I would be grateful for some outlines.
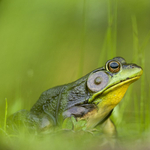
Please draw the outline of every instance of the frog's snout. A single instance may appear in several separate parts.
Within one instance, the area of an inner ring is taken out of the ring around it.
[[[137,76],[141,76],[143,74],[143,70],[142,67],[139,66],[135,64],[131,64],[130,66],[131,68],[136,70],[136,72]]]

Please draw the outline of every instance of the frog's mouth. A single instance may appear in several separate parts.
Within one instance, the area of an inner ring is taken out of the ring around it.
[[[108,87],[102,92],[96,96],[94,98],[92,102],[93,103],[97,106],[97,109],[92,110],[94,111],[88,112],[84,117],[83,115],[83,119],[88,118],[88,121],[87,126],[90,128],[95,126],[99,123],[102,123],[111,113],[111,112],[114,108],[122,99],[125,93],[128,88],[129,85],[136,80],[140,78],[140,76],[136,76],[132,78],[126,78],[126,79],[119,82],[113,85]]]
[[[134,76],[136,77],[129,78],[129,77],[124,80],[122,80],[119,82],[105,89],[101,94],[106,93],[112,90],[114,90],[114,89],[126,84],[129,84],[130,82],[130,84],[139,79],[141,77],[139,76]]]
[[[126,91],[129,85],[140,78],[141,75],[137,75],[137,76],[130,78],[129,77],[124,80],[122,80],[119,82],[111,86],[109,86],[105,89],[99,92],[94,94],[92,98],[93,99],[89,99],[90,104],[91,102],[93,103],[97,102],[96,103],[100,100],[97,100],[104,95],[108,94],[110,92],[116,91],[117,87],[119,90],[119,88],[124,86],[126,88],[122,88],[122,95],[123,93],[123,96]]]

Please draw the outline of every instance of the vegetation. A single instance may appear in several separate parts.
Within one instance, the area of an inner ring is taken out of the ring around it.
[[[115,109],[111,117],[116,125],[118,136],[117,145],[119,149],[147,148],[150,137],[150,114],[149,109],[150,103],[149,84],[150,82],[148,78],[150,72],[149,67],[150,61],[149,57],[150,53],[149,49],[150,45],[150,0],[145,0],[133,1],[101,0],[89,1],[85,0],[81,1],[77,0],[72,1],[66,0],[42,0],[32,1],[27,0],[23,2],[16,0],[12,1],[8,0],[0,0],[0,45],[1,78],[0,97],[0,145],[1,149],[37,149],[35,150],[46,149],[97,149],[102,148],[106,149],[114,147],[113,142],[114,139],[103,135],[95,130],[89,131],[85,130],[85,122],[76,123],[73,117],[69,125],[70,120],[65,120],[62,129],[68,129],[58,131],[48,134],[39,135],[35,133],[33,134],[23,131],[18,135],[12,135],[7,133],[6,128],[6,118],[11,114],[21,109],[25,109],[29,110],[36,101],[42,92],[54,86],[71,82],[86,74],[95,68],[103,66],[107,60],[117,56],[121,56],[125,58],[127,62],[132,62],[142,66],[144,72],[140,80],[130,86],[124,98],[121,102]],[[73,121],[74,131],[70,126]]]

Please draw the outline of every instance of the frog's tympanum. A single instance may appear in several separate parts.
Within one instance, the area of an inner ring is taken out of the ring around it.
[[[101,125],[107,133],[107,129],[111,126],[112,131],[109,132],[115,132],[115,128],[113,124],[109,118],[115,106],[120,102],[128,88],[130,84],[140,78],[143,72],[141,67],[134,64],[128,64],[123,58],[119,57],[115,57],[114,59],[108,60],[104,66],[93,71],[81,78],[74,82],[49,89],[41,94],[40,98],[38,100],[31,109],[30,111],[24,110],[19,111],[11,116],[9,118],[7,122],[8,126],[15,130],[17,129],[17,123],[20,122],[30,127],[30,128],[35,127],[37,131],[41,131],[47,130],[53,127],[60,126],[65,118],[73,116],[78,121],[84,119],[87,121],[86,125],[87,129],[90,129],[100,125]]]

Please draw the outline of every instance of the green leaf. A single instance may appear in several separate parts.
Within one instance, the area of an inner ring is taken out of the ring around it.
[[[73,124],[73,126],[76,126],[77,121],[76,120],[73,116],[71,116],[71,120]]]
[[[63,129],[72,130],[73,128],[73,124],[71,118],[67,118],[63,121],[62,128]]]
[[[74,130],[77,131],[82,130],[86,130],[86,121],[85,120],[81,120],[77,122],[76,123],[74,127]]]

